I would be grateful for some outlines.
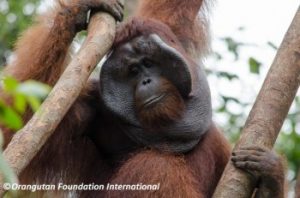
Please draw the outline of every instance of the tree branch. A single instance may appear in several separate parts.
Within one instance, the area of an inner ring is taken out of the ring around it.
[[[300,169],[298,172],[298,176],[296,181],[295,192],[295,198],[300,198]]]
[[[247,120],[240,139],[235,148],[236,149],[242,146],[261,145],[272,149],[289,109],[298,89],[300,81],[300,6],[295,17],[280,47],[259,94]],[[255,185],[255,181],[246,173],[241,170],[235,168],[231,162],[229,162],[224,172],[220,182],[214,194],[213,198],[222,198],[233,197],[238,198],[251,197]]]
[[[15,134],[13,138],[4,152],[4,156],[10,166],[18,176],[30,162],[54,131],[65,115],[80,93],[92,71],[98,63],[110,49],[114,39],[116,22],[113,17],[106,13],[96,13],[91,19],[88,29],[88,35],[83,45],[78,53],[71,62],[49,95],[40,108],[33,116],[26,126]],[[0,194],[3,194],[2,184]],[[1,178],[1,183],[3,183],[3,178]]]

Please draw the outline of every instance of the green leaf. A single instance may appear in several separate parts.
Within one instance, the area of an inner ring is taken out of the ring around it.
[[[14,97],[14,105],[13,105],[16,110],[21,114],[23,114],[25,111],[27,106],[26,101],[26,97],[24,95],[20,94],[15,94]]]
[[[7,76],[3,79],[4,90],[8,92],[14,92],[17,88],[19,84],[19,82],[15,79],[11,77]]]
[[[33,96],[27,96],[26,98],[28,103],[34,112],[36,112],[40,106],[41,104],[40,100]]]
[[[228,51],[234,54],[236,61],[239,57],[239,47],[243,45],[242,43],[238,42],[236,42],[233,38],[227,37],[222,39],[227,45],[227,47]]]
[[[221,71],[216,73],[217,76],[225,78],[229,80],[238,79],[239,77],[237,75],[226,72]]]
[[[259,74],[260,72],[260,68],[262,64],[258,61],[252,57],[250,57],[248,61],[249,66],[250,68],[250,72],[252,73]]]
[[[9,128],[14,130],[18,130],[18,129],[22,128],[23,124],[22,117],[16,112],[11,108],[3,105],[3,103],[0,107],[0,123],[2,123]]]
[[[218,60],[222,60],[223,58],[223,57],[220,53],[216,52],[213,54],[216,59]]]
[[[271,42],[267,42],[268,45],[275,50],[278,50],[278,48],[275,44]]]
[[[226,105],[222,105],[221,107],[217,109],[217,112],[225,112],[226,110]]]
[[[21,93],[27,96],[31,96],[36,97],[42,99],[46,98],[51,89],[51,87],[45,84],[31,80],[29,80],[19,85],[18,89],[18,93]]]
[[[233,97],[225,96],[221,96],[225,103],[229,102],[227,101],[232,101],[238,104],[241,104],[241,102],[237,99]]]

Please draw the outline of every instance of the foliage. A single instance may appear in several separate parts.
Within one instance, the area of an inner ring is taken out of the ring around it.
[[[22,0],[18,1],[4,0],[0,0],[0,22],[1,26],[0,31],[0,66],[5,64],[9,55],[11,54],[11,50],[16,39],[19,33],[21,32],[31,23],[32,15],[36,10],[36,6],[39,0],[25,0],[27,1]]]
[[[300,166],[300,126],[299,122],[300,118],[300,96],[296,96],[295,101],[292,106],[275,145],[276,150],[287,158],[289,169],[288,179],[291,180],[295,179],[296,175]],[[215,110],[222,118],[221,127],[229,138],[232,143],[236,142],[245,123],[246,119],[255,99],[255,97],[246,102],[242,100],[242,95],[229,95],[237,91],[236,90],[227,95],[223,95],[222,93],[218,93],[218,105]],[[217,51],[215,52],[213,64],[219,64],[226,61],[230,62],[234,65],[240,65],[241,60],[249,69],[249,75],[256,76],[263,79],[266,74],[260,71],[265,68],[266,72],[270,65],[264,65],[262,62],[251,56],[248,58],[243,58],[244,60],[240,57],[241,51],[245,48],[253,47],[253,44],[247,44],[239,41],[235,41],[233,38],[225,37],[220,39],[226,47],[228,53],[232,54],[234,59],[228,61],[228,58],[224,56],[224,53]],[[208,74],[216,77],[222,82],[232,82],[238,80],[241,85],[243,79],[238,74],[234,73],[235,69],[233,66],[231,72],[221,70],[223,69],[217,66],[219,69],[213,71],[208,69]],[[267,42],[265,47],[268,47],[275,52],[278,48],[271,42]],[[232,108],[243,110],[238,113],[234,112]],[[254,48],[258,48],[255,45]],[[223,56],[219,55],[223,53]]]
[[[38,109],[40,105],[42,100],[46,98],[50,90],[50,87],[44,84],[30,80],[20,83],[12,77],[3,77],[2,89],[7,96],[0,99],[0,123],[11,129],[16,130],[20,129],[23,125],[22,116],[26,111],[28,105],[34,112]],[[7,104],[3,98],[7,98],[9,96],[11,104]]]

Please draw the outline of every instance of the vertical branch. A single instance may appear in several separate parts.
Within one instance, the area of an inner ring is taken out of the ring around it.
[[[289,109],[298,89],[300,81],[300,7],[280,47],[263,85],[244,127],[241,138],[234,149],[241,147],[242,146],[261,145],[270,148],[272,148],[275,142]],[[214,194],[214,198],[222,198],[233,197],[238,198],[251,197],[255,185],[255,181],[251,180],[250,176],[244,172],[235,168],[230,161],[224,172],[220,182]]]
[[[295,188],[295,198],[300,198],[300,170],[299,168],[298,175]]]

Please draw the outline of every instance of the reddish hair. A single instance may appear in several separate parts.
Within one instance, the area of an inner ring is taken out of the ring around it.
[[[159,21],[154,19],[150,19],[133,17],[127,22],[119,26],[117,30],[115,39],[113,47],[117,47],[124,43],[142,35],[146,35],[155,34],[159,35],[163,41],[175,48],[181,48],[178,50],[182,51],[183,47],[177,37],[169,27],[165,24]]]

